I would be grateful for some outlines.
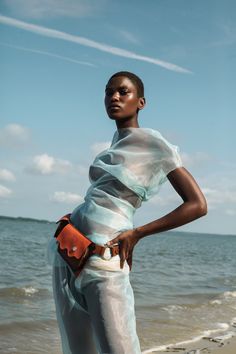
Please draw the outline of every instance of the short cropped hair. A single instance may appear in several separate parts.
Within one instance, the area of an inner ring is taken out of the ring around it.
[[[121,71],[112,75],[108,81],[109,82],[112,78],[117,77],[123,76],[126,77],[136,86],[138,97],[144,97],[144,86],[142,81],[138,76],[133,73],[126,71]]]

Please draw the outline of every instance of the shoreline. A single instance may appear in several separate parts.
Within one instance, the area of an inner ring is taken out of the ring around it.
[[[206,336],[202,338],[195,342],[185,344],[184,343],[175,344],[167,346],[152,348],[142,351],[142,354],[167,354],[165,353],[172,354],[236,354],[236,333],[235,329],[236,325],[234,323],[232,331],[227,334],[224,332],[221,333],[221,335],[213,336]]]

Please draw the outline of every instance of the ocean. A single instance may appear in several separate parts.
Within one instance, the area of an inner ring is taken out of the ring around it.
[[[202,337],[217,333],[226,336],[236,330],[236,237],[232,235],[205,234],[172,231],[149,236],[141,240],[135,247],[130,278],[134,293],[137,324],[137,329],[143,353],[155,353],[171,344],[179,345],[194,342]],[[0,271],[0,353],[41,354],[62,354],[59,332],[57,325],[51,283],[51,266],[47,263],[46,248],[49,238],[53,236],[57,224],[52,222],[21,218],[0,217],[1,266]]]

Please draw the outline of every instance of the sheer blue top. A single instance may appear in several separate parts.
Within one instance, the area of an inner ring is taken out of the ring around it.
[[[99,153],[95,158],[89,169],[89,179],[91,183],[84,198],[84,202],[75,208],[72,213],[71,218],[72,223],[83,233],[94,242],[102,245],[114,237],[123,230],[134,228],[133,221],[133,217],[136,209],[140,207],[143,201],[147,201],[158,193],[159,188],[167,179],[166,177],[168,173],[177,168],[182,166],[182,162],[179,154],[179,148],[169,142],[161,135],[159,131],[149,128],[129,128],[116,129],[113,136],[110,147]]]

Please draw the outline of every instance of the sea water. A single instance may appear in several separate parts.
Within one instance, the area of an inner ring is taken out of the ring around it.
[[[158,350],[170,344],[193,342],[202,337],[216,333],[224,333],[227,337],[236,327],[236,237],[232,235],[200,234],[172,231],[149,236],[141,240],[135,247],[133,258],[133,263],[130,279],[134,291],[137,329],[143,353],[151,353],[153,349]],[[0,353],[57,354],[62,353],[59,332],[56,320],[51,281],[51,266],[47,263],[46,248],[49,238],[53,236],[56,226],[53,222],[19,218],[0,217],[0,236],[1,254],[0,277]]]

